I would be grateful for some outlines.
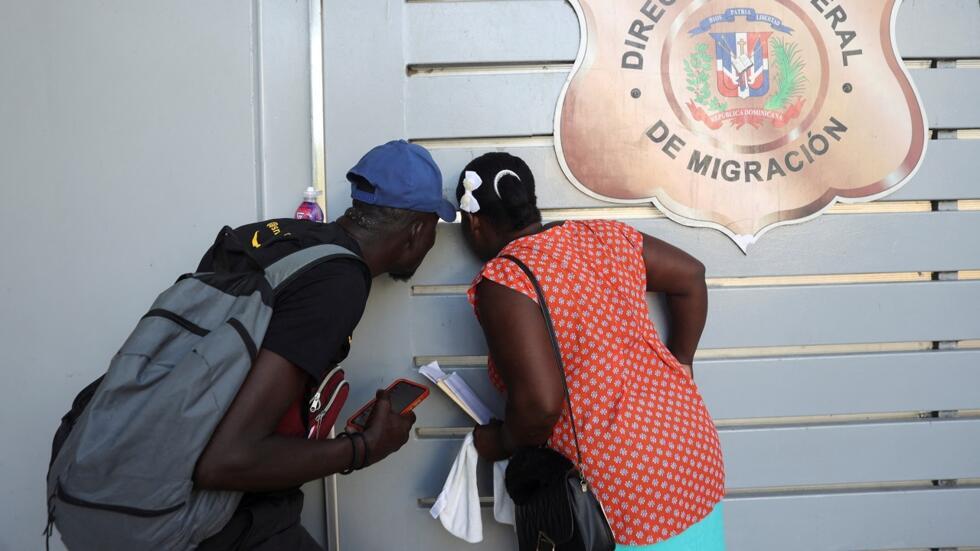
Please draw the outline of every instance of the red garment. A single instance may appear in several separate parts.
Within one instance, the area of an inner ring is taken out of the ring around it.
[[[696,386],[658,336],[648,312],[641,234],[626,224],[609,221],[570,222],[512,242],[499,254],[511,255],[525,262],[538,278],[545,293],[561,347],[584,462],[583,469],[605,509],[618,543],[629,545],[652,545],[678,534],[707,516],[724,495],[724,466],[717,431]],[[517,291],[538,302],[530,281],[513,262],[498,257],[487,263],[470,288],[469,299],[475,305],[475,287],[484,277]],[[575,451],[567,410],[556,425],[548,445],[574,461]],[[491,358],[489,364],[489,376],[496,387],[505,390]]]
[[[306,402],[301,398],[291,405],[276,427],[275,433],[281,436],[307,438],[307,430],[304,424],[303,415],[303,408]]]

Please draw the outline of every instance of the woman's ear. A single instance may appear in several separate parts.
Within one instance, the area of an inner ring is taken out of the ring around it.
[[[467,212],[462,212],[463,221],[469,228],[472,233],[476,233],[482,230],[482,226],[480,218],[471,213]]]

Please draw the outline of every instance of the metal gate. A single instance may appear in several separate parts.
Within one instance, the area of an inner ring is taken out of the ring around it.
[[[721,431],[727,466],[727,527],[732,550],[895,549],[980,546],[980,217],[980,183],[976,174],[980,146],[980,70],[980,7],[976,0],[905,0],[898,23],[899,47],[921,92],[933,133],[928,155],[917,177],[885,202],[836,207],[816,221],[772,231],[745,256],[720,233],[676,226],[650,206],[615,207],[586,197],[565,180],[554,153],[552,131],[556,100],[578,49],[578,25],[572,8],[562,0],[328,0],[323,5],[326,175],[329,217],[338,217],[349,204],[345,172],[371,145],[403,137],[430,147],[445,176],[447,196],[453,193],[458,172],[470,158],[488,151],[506,150],[527,159],[539,182],[539,198],[547,219],[618,218],[688,250],[708,265],[711,310],[696,368],[698,383]],[[462,293],[479,266],[463,245],[458,226],[442,224],[436,246],[410,284],[378,280],[345,367],[353,385],[351,408],[396,377],[418,377],[417,366],[434,358],[466,378],[485,398],[494,397],[485,375],[485,342]],[[339,479],[327,505],[331,544],[345,550],[516,549],[511,531],[494,523],[488,507],[484,519],[485,542],[471,546],[449,536],[428,513],[470,422],[437,392],[419,409],[417,430],[404,450],[368,471]]]

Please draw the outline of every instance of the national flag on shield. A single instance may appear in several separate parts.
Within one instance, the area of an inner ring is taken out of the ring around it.
[[[716,44],[716,66],[718,89],[722,96],[745,98],[765,96],[769,90],[769,38],[773,32],[751,32],[745,33],[733,32],[731,33],[710,33]]]

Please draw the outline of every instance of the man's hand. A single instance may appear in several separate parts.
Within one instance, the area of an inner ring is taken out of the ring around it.
[[[365,466],[379,462],[402,447],[407,442],[412,427],[416,420],[416,415],[412,412],[402,415],[392,410],[391,403],[384,390],[378,390],[376,394],[376,400],[364,432],[365,441],[368,447],[368,462]]]
[[[319,440],[282,436],[276,433],[276,427],[288,410],[302,394],[310,378],[305,372],[274,352],[261,349],[244,383],[195,466],[194,480],[197,487],[205,489],[256,492],[276,491],[298,486],[306,482],[341,472],[351,464],[351,443],[343,439]]]

